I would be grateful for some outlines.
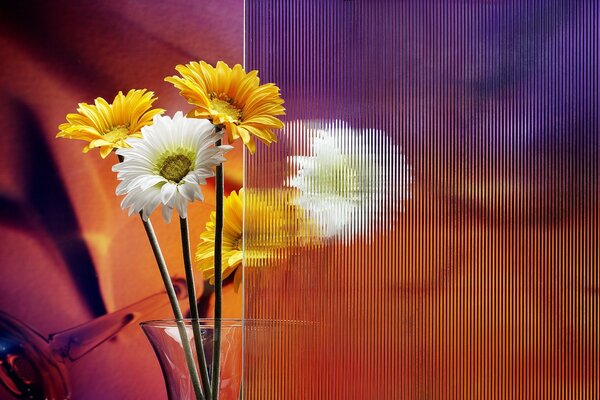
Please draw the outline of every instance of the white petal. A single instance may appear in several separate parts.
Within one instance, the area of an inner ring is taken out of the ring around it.
[[[140,187],[142,190],[146,190],[154,186],[159,183],[163,182],[167,183],[167,181],[164,177],[156,175],[152,176],[148,176],[144,181],[140,183]]]
[[[166,205],[170,203],[177,190],[175,185],[169,182],[165,184],[164,184],[161,189],[161,202]]]
[[[186,200],[191,202],[194,200],[194,196],[195,192],[194,187],[198,185],[191,183],[185,183],[183,184],[178,185],[178,190],[181,196],[182,197]]]
[[[162,208],[162,214],[163,218],[166,223],[170,223],[171,219],[171,216],[173,208],[163,205]]]
[[[204,201],[204,197],[201,189],[197,184],[195,187],[195,191],[194,198],[201,201]]]
[[[178,196],[175,202],[175,206],[181,218],[187,218],[187,207],[188,203],[182,196]]]
[[[125,181],[121,181],[123,182],[120,182],[116,189],[116,193],[117,195],[121,195],[126,194],[127,184],[127,182]]]
[[[142,193],[144,194],[143,198],[143,210],[145,214],[150,215],[156,208],[160,202],[161,197],[160,194],[160,189],[156,187],[152,187]]]
[[[192,173],[189,174],[185,176],[182,181],[189,184],[196,184],[197,186],[197,180],[194,174]]]

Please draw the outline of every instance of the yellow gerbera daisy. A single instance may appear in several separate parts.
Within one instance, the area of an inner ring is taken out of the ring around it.
[[[76,113],[67,114],[67,122],[60,125],[57,137],[82,140],[89,142],[82,151],[86,153],[93,148],[100,148],[100,156],[105,159],[113,149],[130,147],[124,140],[130,137],[136,137],[141,138],[141,127],[151,125],[154,115],[162,114],[165,110],[159,108],[151,109],[155,100],[153,91],[141,90],[131,90],[125,95],[120,91],[116,96],[112,104],[100,97],[95,99],[95,105],[80,103]]]
[[[285,114],[284,102],[279,93],[279,88],[271,83],[260,85],[257,71],[245,72],[241,65],[237,64],[231,69],[226,63],[219,61],[215,68],[203,61],[182,65],[177,65],[176,70],[182,75],[164,78],[179,89],[182,96],[195,107],[188,115],[198,118],[206,118],[216,125],[220,125],[226,130],[230,142],[240,138],[253,155],[256,147],[253,136],[266,144],[277,142],[277,138],[272,129],[281,129],[284,125],[276,116]]]
[[[234,190],[229,196],[225,198],[223,210],[224,216],[224,221],[222,241],[222,276],[224,280],[235,271],[234,282],[236,292],[242,279],[241,269],[236,268],[242,263],[242,242],[243,210],[242,199]],[[211,284],[214,284],[214,247],[215,233],[216,213],[213,211],[210,216],[210,220],[206,223],[206,230],[200,236],[202,242],[198,245],[196,253],[196,259],[198,266],[203,272],[204,278],[209,280]],[[243,188],[239,193],[243,196]]]
[[[289,198],[293,192],[277,190],[245,193],[243,188],[238,194],[234,191],[224,201],[224,222],[222,249],[222,275],[224,279],[234,273],[234,283],[236,292],[241,282],[242,276],[241,265],[243,256],[242,251],[242,243],[244,242],[245,259],[248,267],[260,267],[269,264],[269,260],[286,257],[287,251],[293,247],[306,245],[307,241],[312,240],[311,235],[315,230],[307,219],[298,213],[298,209],[294,206]],[[216,213],[212,212],[205,231],[200,235],[201,241],[197,248],[196,259],[199,268],[203,271],[204,277],[214,284],[214,242]],[[242,212],[243,202],[246,206],[245,213],[245,237],[242,228]]]

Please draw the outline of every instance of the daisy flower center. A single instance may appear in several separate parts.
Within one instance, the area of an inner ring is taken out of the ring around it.
[[[159,174],[168,180],[173,182],[178,183],[191,171],[192,163],[191,159],[185,155],[181,154],[175,154],[166,156],[162,162],[159,172]]]
[[[311,174],[306,176],[307,181],[308,191],[315,194],[326,195],[335,195],[340,196],[352,201],[360,200],[361,187],[359,175],[356,170],[345,162],[336,162],[331,164],[317,167],[315,171]]]
[[[216,93],[212,93],[209,95],[211,103],[211,106],[213,110],[220,114],[223,114],[237,122],[241,121],[242,115],[241,109],[234,104],[233,100],[223,93],[218,95]]]

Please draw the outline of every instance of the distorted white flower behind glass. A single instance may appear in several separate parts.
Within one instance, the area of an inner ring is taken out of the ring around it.
[[[215,142],[222,136],[215,132],[214,126],[207,120],[188,118],[178,111],[173,118],[166,116],[155,116],[152,125],[142,128],[142,139],[131,138],[126,141],[132,147],[119,149],[116,154],[123,157],[123,161],[112,168],[118,175],[118,179],[122,181],[118,186],[116,191],[118,195],[126,195],[121,204],[122,209],[129,209],[129,215],[141,212],[144,220],[162,203],[162,214],[165,221],[170,222],[172,212],[175,208],[182,218],[187,218],[187,205],[195,200],[204,200],[199,184],[206,184],[206,179],[214,175],[213,167],[225,161],[223,154],[232,146],[216,146]]]
[[[296,122],[288,124],[288,130],[310,140],[310,155],[289,157],[293,173],[287,181],[288,186],[298,189],[299,193],[294,201],[295,205],[305,210],[310,218],[319,226],[321,235],[327,237],[368,233],[395,219],[397,213],[403,211],[405,201],[409,198],[410,172],[400,148],[384,132],[373,129],[353,129],[346,123],[339,121],[333,121],[321,124],[324,128],[317,128],[315,123]]]

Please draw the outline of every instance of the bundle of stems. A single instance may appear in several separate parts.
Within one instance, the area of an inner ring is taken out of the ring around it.
[[[149,218],[145,222],[140,212],[140,217],[143,224],[163,281],[175,319],[181,339],[182,345],[196,400],[217,400],[219,396],[222,322],[222,243],[224,182],[223,165],[219,164],[216,168],[216,217],[214,254],[215,286],[215,301],[213,335],[213,347],[212,374],[209,374],[200,327],[195,283],[192,266],[188,222],[187,218],[180,217],[180,227],[182,248],[193,336],[199,371],[197,369],[182,313],[168,269],[157,238]],[[220,139],[216,145],[221,145]],[[118,158],[122,161],[122,157]]]

